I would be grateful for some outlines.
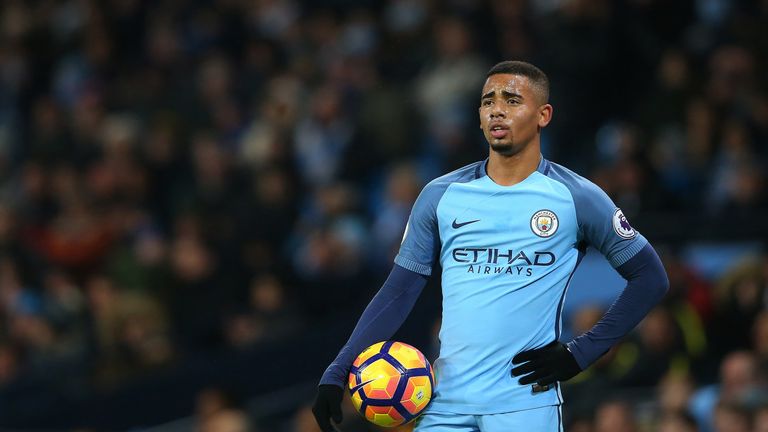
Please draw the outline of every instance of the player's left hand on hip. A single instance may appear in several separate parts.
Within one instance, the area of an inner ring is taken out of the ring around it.
[[[541,386],[545,386],[560,381],[565,381],[580,373],[581,369],[571,352],[560,341],[555,341],[543,347],[518,353],[512,360],[513,365],[518,365],[511,370],[512,376],[521,377],[518,382],[523,385],[535,383]]]

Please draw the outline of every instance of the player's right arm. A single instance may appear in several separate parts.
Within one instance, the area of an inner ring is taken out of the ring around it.
[[[313,410],[316,419],[323,432],[332,432],[331,419],[338,423],[342,421],[341,406],[344,385],[352,363],[362,350],[377,342],[390,339],[406,319],[427,282],[439,249],[439,238],[436,215],[436,206],[439,196],[435,187],[431,184],[425,187],[413,207],[395,264],[387,279],[366,308],[347,342],[322,376]]]
[[[330,422],[331,417],[337,424],[342,421],[341,405],[344,384],[347,378],[351,364],[362,350],[377,342],[390,339],[406,319],[427,281],[427,276],[406,269],[396,264],[386,281],[365,309],[348,341],[322,376],[313,410],[316,419],[323,432],[334,432]]]

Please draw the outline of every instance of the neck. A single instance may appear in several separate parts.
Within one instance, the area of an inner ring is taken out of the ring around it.
[[[512,186],[524,180],[536,170],[540,161],[540,146],[536,143],[531,143],[524,149],[515,155],[507,156],[502,155],[492,150],[490,152],[487,167],[487,174],[494,182],[502,186]]]

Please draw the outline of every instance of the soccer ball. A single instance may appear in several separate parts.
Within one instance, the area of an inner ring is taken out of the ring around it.
[[[435,381],[433,370],[429,362],[419,350],[405,343],[393,341],[384,341],[370,346],[361,353],[353,363],[349,377],[349,389],[353,405],[367,420],[379,426],[388,427],[395,427],[411,421],[418,417],[431,400]]]

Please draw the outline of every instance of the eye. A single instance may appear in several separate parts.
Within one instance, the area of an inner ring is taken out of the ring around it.
[[[490,106],[492,104],[492,100],[488,99],[486,99],[481,102],[482,107],[483,106]]]
[[[511,99],[507,99],[507,103],[510,104],[518,104],[519,102],[518,100],[514,98],[509,98]]]

